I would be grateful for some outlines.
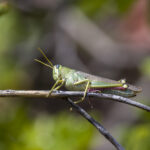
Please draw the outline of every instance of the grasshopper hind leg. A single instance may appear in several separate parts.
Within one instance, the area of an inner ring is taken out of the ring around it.
[[[84,84],[82,83],[87,82],[84,92],[84,94],[82,98],[74,102],[76,104],[81,102],[84,101],[86,94],[87,94],[90,83],[91,82],[87,79],[84,80],[77,83],[75,83],[75,85]]]

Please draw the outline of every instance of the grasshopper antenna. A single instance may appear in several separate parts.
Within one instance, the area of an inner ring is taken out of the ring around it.
[[[47,61],[50,65],[52,69],[54,67],[53,63],[50,61],[42,50],[43,49],[39,48],[38,49]]]
[[[44,65],[51,68],[52,70],[54,66],[52,63],[47,57],[43,51],[39,48],[38,49],[47,61],[49,64],[49,65],[45,63],[40,60],[36,59],[34,59],[35,61]]]
[[[36,59],[34,59],[35,61],[44,65],[51,68],[52,70],[53,68],[53,67],[45,63],[40,60]]]

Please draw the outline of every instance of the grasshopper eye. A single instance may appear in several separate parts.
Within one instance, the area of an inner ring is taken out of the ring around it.
[[[61,71],[62,65],[57,64],[57,66],[56,64],[53,68],[53,76],[54,80],[56,80],[61,77]]]
[[[56,68],[59,69],[60,67],[59,63],[58,65],[57,63]]]

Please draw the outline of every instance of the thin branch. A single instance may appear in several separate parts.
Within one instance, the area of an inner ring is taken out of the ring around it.
[[[124,150],[124,149],[113,137],[103,126],[88,114],[84,109],[80,107],[76,104],[69,98],[66,100],[72,105],[70,106],[74,108],[78,111],[77,112],[86,119],[94,126],[95,126],[102,135],[115,146],[117,150]]]
[[[0,97],[21,97],[44,98],[58,98],[62,97],[65,98],[72,97],[76,97],[83,96],[84,92],[74,91],[57,91],[53,92],[47,97],[49,90],[0,90]],[[87,97],[105,98],[107,99],[105,100],[110,100],[123,103],[139,108],[147,111],[150,112],[150,107],[138,102],[131,100],[131,99],[116,95],[100,93],[93,93],[89,92],[88,94],[87,92]]]

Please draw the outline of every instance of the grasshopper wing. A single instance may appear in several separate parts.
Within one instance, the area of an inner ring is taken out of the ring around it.
[[[93,75],[79,71],[77,73],[83,76],[84,78],[89,79],[90,83],[90,88],[103,88],[118,87],[122,87],[123,85],[121,82],[105,78]]]

